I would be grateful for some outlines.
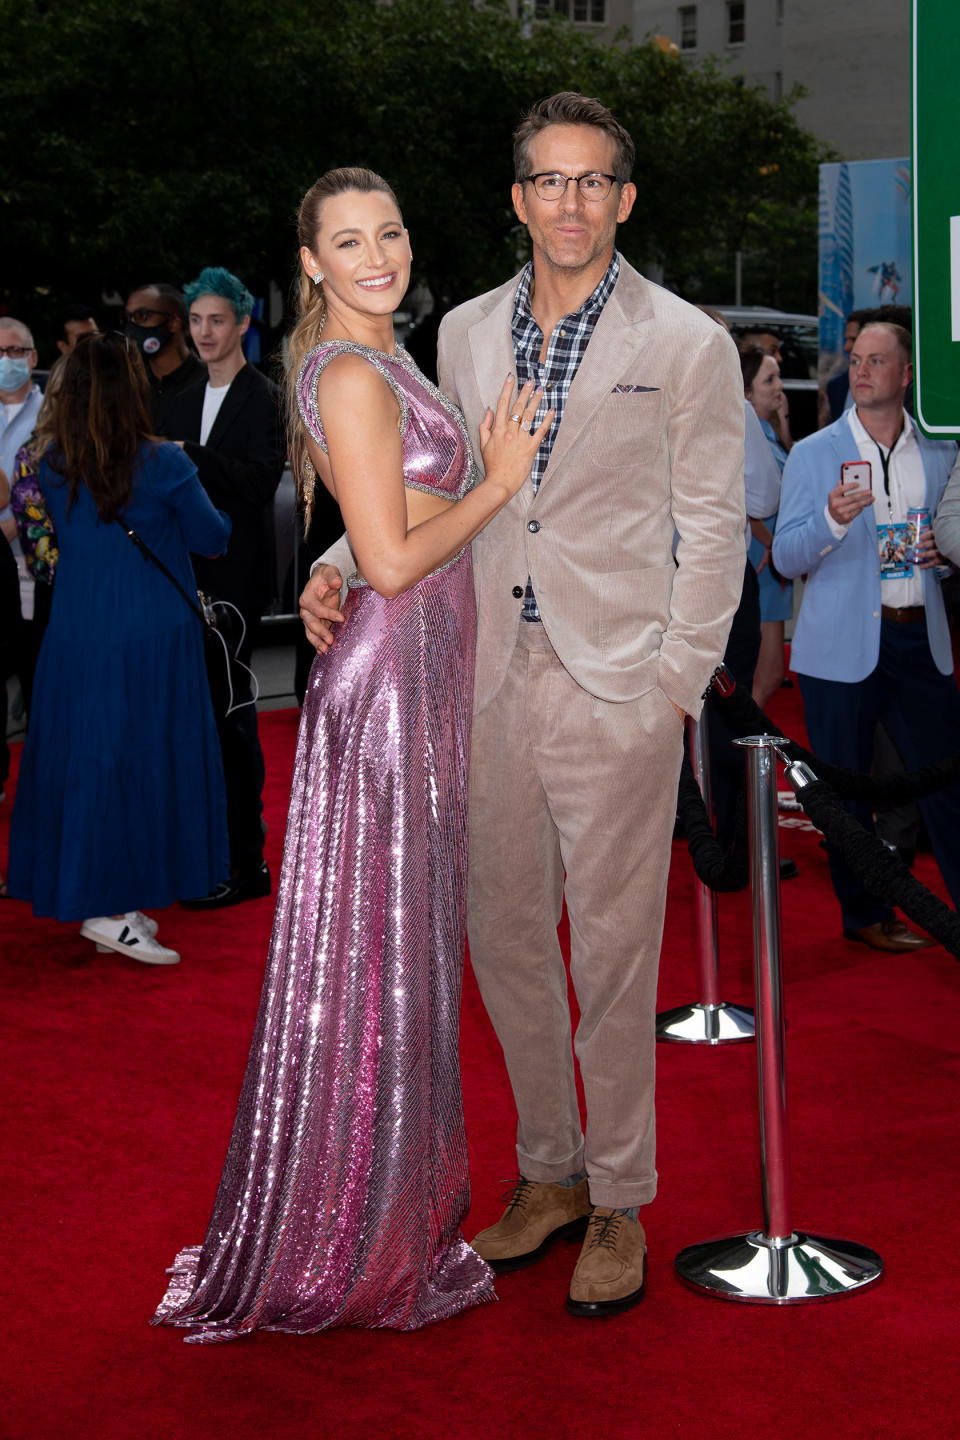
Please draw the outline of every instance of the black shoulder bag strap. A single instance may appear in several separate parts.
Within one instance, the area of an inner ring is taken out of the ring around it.
[[[118,523],[147,562],[152,562],[171,582],[203,626],[206,631],[211,632],[216,628],[205,613],[196,596],[192,598],[162,561],[157,557],[138,534],[121,519],[117,517]]]

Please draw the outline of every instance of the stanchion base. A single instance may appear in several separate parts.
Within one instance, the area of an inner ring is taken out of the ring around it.
[[[774,1240],[757,1231],[734,1235],[686,1247],[676,1256],[675,1267],[679,1279],[692,1288],[720,1298],[761,1304],[784,1305],[834,1298],[879,1280],[883,1272],[883,1261],[876,1252],[857,1243],[797,1233],[784,1240]]]
[[[705,1005],[698,1002],[657,1014],[655,1028],[657,1041],[715,1045],[750,1041],[755,1038],[754,1009],[730,1004]]]

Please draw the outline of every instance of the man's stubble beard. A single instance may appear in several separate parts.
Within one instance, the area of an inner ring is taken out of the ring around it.
[[[583,258],[567,260],[563,256],[561,247],[555,248],[550,242],[552,238],[548,234],[540,244],[534,243],[534,258],[536,262],[538,249],[543,262],[548,268],[564,274],[578,274],[583,272],[604,259],[609,263],[614,247],[614,236],[605,236],[597,240]]]

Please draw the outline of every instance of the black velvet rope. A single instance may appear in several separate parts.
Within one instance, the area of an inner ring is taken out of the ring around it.
[[[711,826],[699,787],[689,760],[685,755],[682,765],[678,793],[678,814],[685,830],[688,847],[696,875],[705,886],[716,892],[732,892],[744,889],[749,882],[749,851],[746,809],[742,792],[736,810],[734,840],[728,852],[723,850]]]
[[[843,805],[841,796],[894,803],[928,794],[960,779],[960,751],[938,764],[912,773],[880,780],[830,765],[788,739],[782,748],[820,773],[817,780],[797,789],[797,797],[813,824],[827,837],[868,890],[885,902],[895,904],[956,957],[960,959],[960,916],[916,879],[897,854],[859,824]],[[701,882],[715,892],[741,891],[749,882],[749,846],[743,793],[737,806],[734,839],[729,851],[724,851],[714,833],[688,757],[683,758],[678,795],[678,815],[684,827],[694,869]],[[727,724],[739,736],[779,733],[743,688],[735,685],[730,691],[717,690],[728,711]],[[734,684],[727,671],[727,684]]]
[[[819,779],[800,788],[796,795],[812,823],[827,837],[868,890],[882,900],[895,905],[956,957],[960,959],[960,916],[919,882],[895,851],[890,850],[877,836],[865,830],[845,809],[840,798],[828,783]],[[745,807],[742,794],[737,808],[735,835],[730,849],[725,852],[714,834],[689,760],[685,757],[681,770],[677,810],[683,824],[694,869],[699,880],[713,892],[728,893],[745,889],[749,882],[749,850]]]
[[[832,765],[808,751],[794,741],[789,740],[784,748],[791,758],[804,761],[841,796],[884,805],[893,805],[925,796],[960,780],[960,750],[936,764],[909,773],[884,777],[875,777]],[[779,734],[778,730],[742,686],[736,685],[731,694],[716,693],[725,708],[725,717],[729,728],[739,737],[760,734]]]
[[[797,797],[812,822],[838,850],[844,860],[870,892],[880,899],[896,905],[921,928],[937,940],[956,957],[960,959],[960,916],[915,878],[896,852],[891,850],[875,835],[867,831],[848,813],[839,797],[827,782],[818,780],[798,788]]]

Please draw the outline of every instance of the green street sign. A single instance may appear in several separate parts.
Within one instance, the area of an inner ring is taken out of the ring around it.
[[[912,0],[912,137],[915,395],[916,415],[923,431],[932,437],[960,435],[960,132],[955,114],[960,53],[960,5],[957,0]]]

